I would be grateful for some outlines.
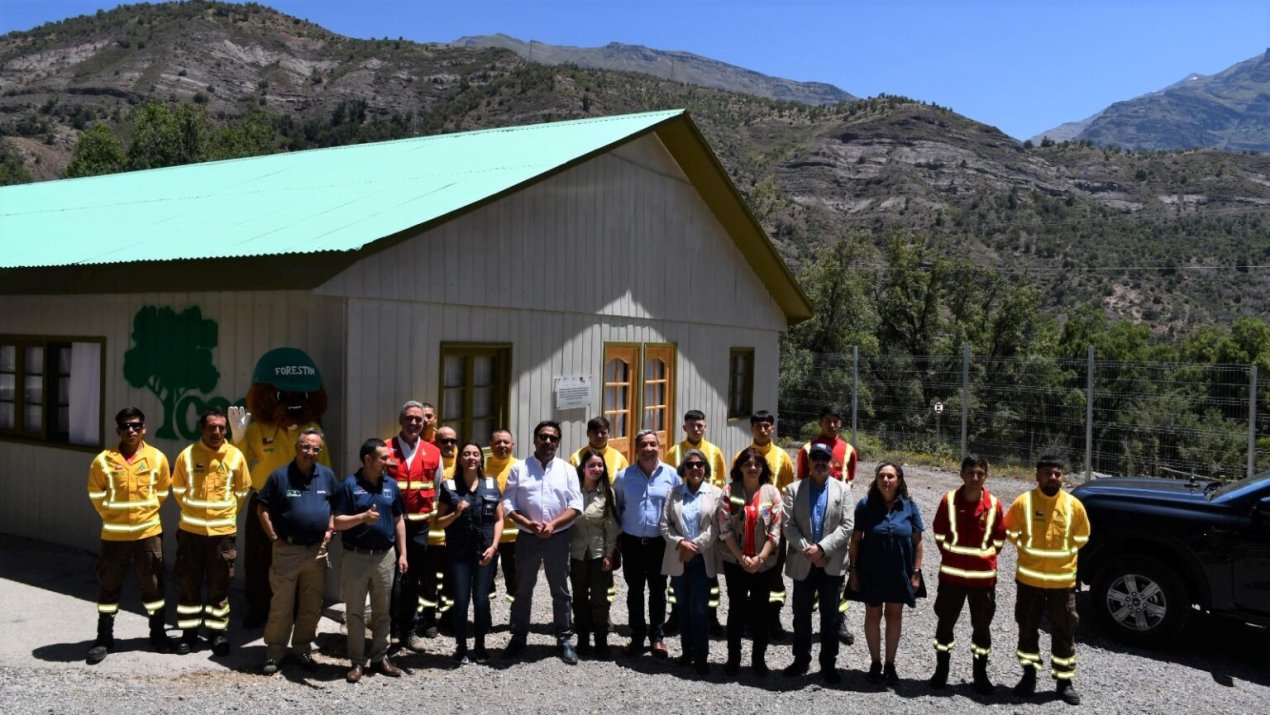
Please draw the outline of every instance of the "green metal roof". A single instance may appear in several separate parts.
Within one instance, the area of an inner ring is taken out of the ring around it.
[[[0,188],[0,268],[26,268],[195,259],[215,259],[353,250],[468,207],[684,115],[682,109],[398,140]]]

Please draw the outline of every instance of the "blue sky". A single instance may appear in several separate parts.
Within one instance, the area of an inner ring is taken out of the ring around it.
[[[899,94],[937,103],[1023,139],[1067,121],[1082,119],[1114,102],[1162,88],[1192,73],[1213,74],[1270,48],[1270,3],[1266,0],[1066,0],[1062,2],[1026,0],[448,0],[274,0],[263,3],[352,37],[404,37],[415,41],[446,42],[464,35],[502,33],[554,44],[595,46],[614,41],[692,52],[773,75],[832,83],[856,95]],[[120,4],[104,0],[0,0],[0,34]]]

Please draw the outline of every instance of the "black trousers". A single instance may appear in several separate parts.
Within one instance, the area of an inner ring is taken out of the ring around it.
[[[987,657],[991,646],[991,626],[996,610],[995,586],[974,588],[941,580],[934,604],[934,610],[938,620],[935,635],[935,650],[942,652],[949,652],[954,644],[954,629],[964,605],[968,600],[972,629],[972,649],[975,655]]]
[[[391,610],[393,618],[392,632],[401,637],[407,637],[414,632],[418,618],[418,614],[426,604],[424,599],[422,586],[427,568],[427,520],[413,527],[411,522],[406,522],[406,551],[408,566],[406,574],[395,573]]]
[[[634,642],[639,643],[648,638],[651,644],[664,641],[664,627],[666,608],[667,577],[660,572],[666,544],[662,537],[637,537],[622,533],[620,539],[623,563],[623,575],[628,588],[627,597],[628,619]],[[645,617],[645,596],[647,592],[647,621]]]
[[[573,591],[572,606],[573,610],[574,628],[581,642],[592,634],[607,635],[610,607],[608,596],[608,588],[611,578],[611,571],[602,570],[603,558],[590,558],[586,560],[570,559],[570,579]]]
[[[1019,630],[1018,657],[1021,664],[1025,666],[1031,665],[1039,668],[1041,661],[1039,649],[1039,628],[1043,617],[1048,615],[1051,639],[1051,662],[1053,678],[1061,680],[1070,680],[1075,675],[1075,645],[1074,636],[1079,621],[1075,604],[1075,593],[1073,588],[1043,589],[1016,582],[1017,592],[1015,615]]]
[[[838,626],[840,619],[838,610],[839,596],[843,581],[842,576],[830,576],[823,568],[812,566],[806,579],[794,582],[793,593],[793,609],[794,635],[793,654],[796,662],[809,663],[811,652],[811,633],[813,604],[818,603],[820,620],[820,644],[819,661],[823,669],[836,668],[836,659],[839,651]]]
[[[728,662],[740,662],[741,630],[748,628],[754,643],[753,654],[755,662],[764,660],[769,641],[771,577],[767,571],[752,573],[746,572],[739,564],[724,562],[724,573],[729,603],[727,624]]]

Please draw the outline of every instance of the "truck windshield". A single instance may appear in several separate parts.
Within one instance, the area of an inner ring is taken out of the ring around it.
[[[1225,484],[1211,493],[1210,499],[1216,499],[1235,493],[1255,490],[1259,487],[1270,481],[1270,472],[1230,482]]]

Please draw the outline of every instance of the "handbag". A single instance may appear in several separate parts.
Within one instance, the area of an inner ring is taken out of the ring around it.
[[[918,586],[914,592],[915,598],[927,598],[927,590],[923,572],[919,570],[917,571],[918,581]]]

